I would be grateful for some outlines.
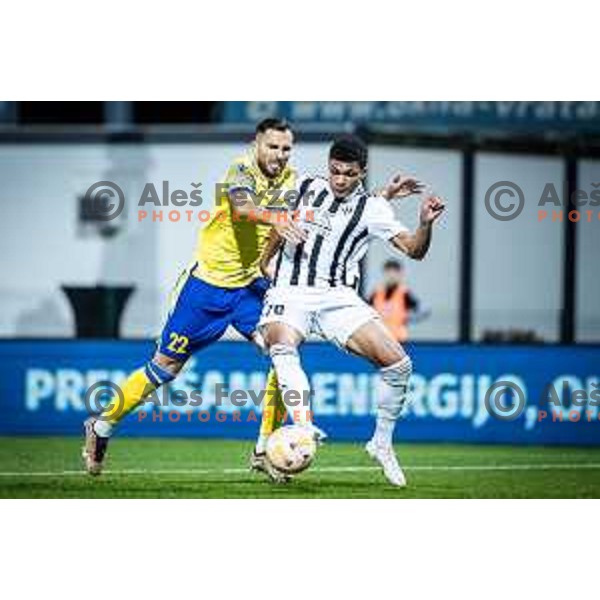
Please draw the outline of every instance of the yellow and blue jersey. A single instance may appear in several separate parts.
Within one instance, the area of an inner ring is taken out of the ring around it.
[[[215,212],[206,227],[199,234],[192,268],[186,271],[176,285],[172,298],[172,307],[158,341],[158,349],[162,354],[184,362],[195,352],[218,340],[230,325],[249,340],[253,336],[262,310],[263,298],[270,283],[261,274],[259,266],[261,255],[268,239],[270,226],[254,220],[235,219],[227,194],[236,189],[245,189],[261,200],[259,205],[272,204],[273,194],[268,194],[269,189],[287,191],[294,187],[296,176],[294,169],[287,167],[277,179],[267,179],[257,165],[252,152],[235,160],[228,170],[219,198],[215,198]]]
[[[281,195],[287,191],[293,189],[296,182],[296,171],[288,165],[278,178],[272,179],[267,178],[258,167],[253,150],[248,153],[236,159],[229,168],[215,200],[214,214],[204,229],[199,232],[194,261],[197,265],[193,275],[215,286],[226,288],[238,288],[247,286],[261,275],[259,265],[261,255],[269,235],[270,226],[256,221],[235,219],[227,194],[236,189],[249,190],[257,200],[257,206],[265,206],[273,199],[273,194],[269,194],[269,190],[281,190]]]

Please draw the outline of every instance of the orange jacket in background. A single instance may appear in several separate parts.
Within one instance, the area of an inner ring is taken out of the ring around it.
[[[383,321],[390,330],[398,342],[406,342],[408,338],[408,321],[409,313],[407,305],[407,299],[408,287],[398,284],[389,296],[385,286],[381,286],[376,289],[371,298],[371,302],[373,306],[382,317]]]

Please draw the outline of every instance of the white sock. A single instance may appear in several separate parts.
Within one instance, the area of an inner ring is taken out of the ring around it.
[[[396,423],[396,421],[381,417],[377,417],[375,433],[373,437],[378,446],[384,446],[391,445],[393,441],[393,435]]]
[[[299,355],[296,348],[283,344],[274,344],[270,349],[270,354],[276,373],[283,400],[289,415],[295,424],[306,425],[311,424],[310,405],[310,385],[307,377],[301,366]],[[288,397],[291,391],[297,392],[294,399]],[[293,403],[288,405],[288,398]]]
[[[378,404],[376,426],[374,437],[375,442],[379,445],[389,445],[392,443],[395,426],[407,402],[407,396],[408,384],[412,370],[412,362],[409,356],[405,356],[401,361],[380,370],[382,380],[387,384],[388,392],[385,396],[381,398]]]
[[[113,430],[113,426],[105,420],[96,420],[93,426],[96,434],[101,437],[110,437]]]

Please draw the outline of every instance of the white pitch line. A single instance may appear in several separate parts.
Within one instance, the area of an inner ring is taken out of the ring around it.
[[[547,470],[600,470],[600,463],[540,463],[536,464],[465,465],[426,465],[402,466],[406,471],[524,471]],[[190,476],[201,475],[209,475],[248,474],[249,470],[245,468],[225,468],[223,469],[182,469],[160,470],[129,469],[121,470],[107,470],[102,473],[108,475],[186,475]],[[74,470],[62,470],[64,471],[26,472],[0,472],[0,477],[66,477],[87,475],[86,471]],[[326,473],[348,473],[378,471],[381,467],[373,466],[343,466],[339,467],[315,467],[309,472]]]

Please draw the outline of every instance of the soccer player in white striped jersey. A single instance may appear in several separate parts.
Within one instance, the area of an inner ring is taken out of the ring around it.
[[[358,294],[359,262],[366,252],[371,238],[385,239],[395,248],[413,259],[422,260],[429,250],[433,225],[445,208],[443,201],[436,196],[424,198],[420,207],[420,224],[413,234],[397,220],[387,199],[367,193],[363,186],[367,165],[367,148],[357,136],[343,136],[335,141],[329,151],[329,179],[305,178],[299,181],[300,200],[296,207],[308,235],[306,241],[293,245],[272,234],[262,259],[262,270],[271,273],[273,284],[266,296],[259,326],[268,348],[284,399],[293,391],[294,406],[287,405],[295,423],[311,427],[310,384],[300,362],[298,347],[309,334],[316,333],[349,352],[366,358],[379,369],[387,390],[378,401],[375,433],[366,446],[367,453],[380,464],[388,481],[395,486],[406,486],[406,480],[393,449],[392,441],[395,425],[406,403],[408,384],[412,369],[411,359],[384,325],[379,316]],[[296,398],[304,398],[300,409]]]

